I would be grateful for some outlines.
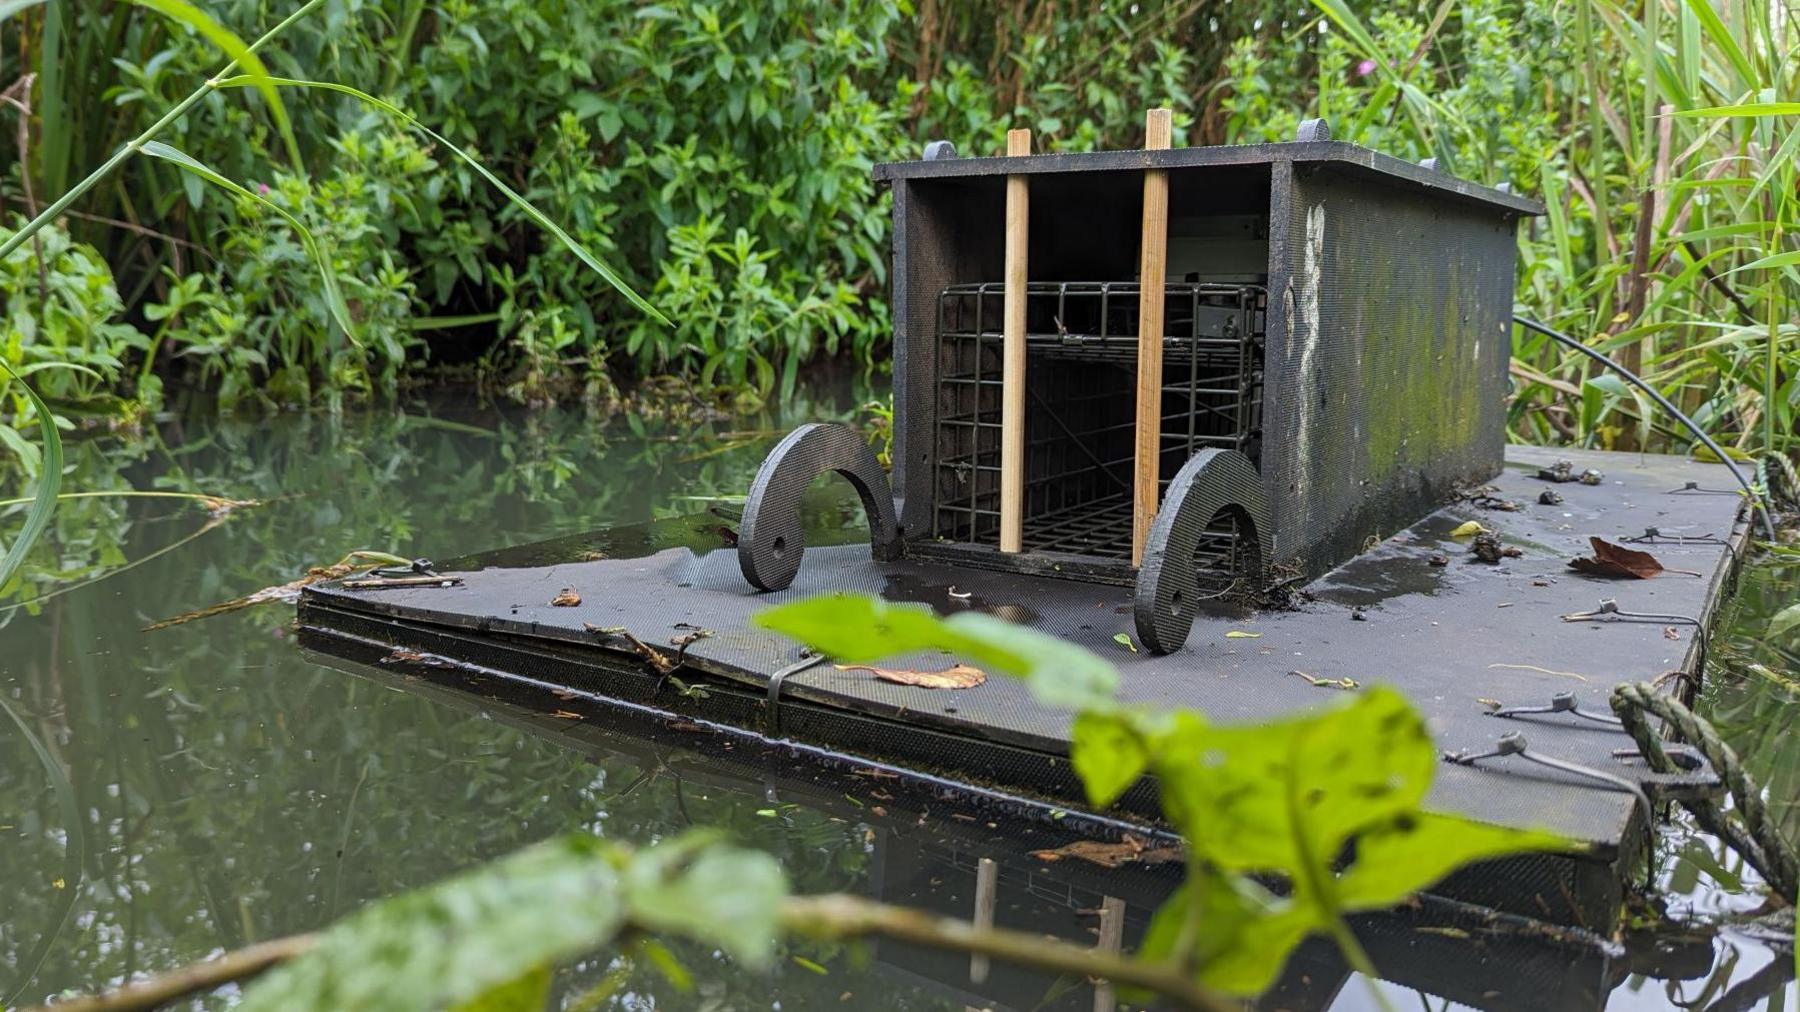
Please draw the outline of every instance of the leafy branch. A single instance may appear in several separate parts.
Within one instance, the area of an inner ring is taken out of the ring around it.
[[[1103,659],[1054,637],[975,612],[940,618],[928,609],[848,595],[804,600],[764,612],[756,621],[847,662],[864,663],[923,650],[938,650],[1022,678],[1041,703],[1076,711],[1069,758],[1095,808],[1105,808],[1147,774],[1156,781],[1164,815],[1179,829],[1189,849],[1188,882],[1156,913],[1139,958],[1179,966],[1205,987],[1236,994],[1258,994],[1274,980],[1292,950],[1311,933],[1329,934],[1355,968],[1372,978],[1376,972],[1344,921],[1348,913],[1389,908],[1467,863],[1529,851],[1568,850],[1572,845],[1554,835],[1486,825],[1422,808],[1439,760],[1421,715],[1398,692],[1376,686],[1341,705],[1292,719],[1252,725],[1212,725],[1200,713],[1124,705],[1113,696],[1119,674]],[[1279,898],[1260,884],[1275,878],[1286,884],[1289,895]]]
[[[554,962],[650,934],[676,934],[718,945],[748,967],[767,968],[780,933],[838,942],[880,936],[918,945],[983,955],[1049,971],[1105,979],[1167,996],[1188,1009],[1221,1012],[1235,1006],[1201,988],[1172,965],[1150,963],[1021,931],[987,928],[844,894],[790,896],[781,870],[768,855],[725,845],[713,834],[700,831],[639,852],[581,833],[542,843],[424,890],[377,903],[322,933],[278,938],[89,997],[57,1002],[57,1012],[138,1012],[230,983],[262,976],[245,994],[241,1009],[337,1008],[538,1010],[544,1007]]]

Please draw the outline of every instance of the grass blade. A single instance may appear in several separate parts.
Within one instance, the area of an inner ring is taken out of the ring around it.
[[[1713,6],[1713,0],[1688,0],[1687,7],[1697,18],[1704,31],[1719,51],[1723,53],[1738,75],[1737,90],[1741,92],[1753,86],[1757,79],[1756,73],[1745,54]]]
[[[246,42],[187,0],[129,0],[134,4],[152,10],[189,27],[205,38],[240,67],[268,104],[271,115],[287,149],[291,166],[298,172],[302,167],[299,147],[284,105],[277,90],[272,84],[266,66]]]
[[[606,264],[471,155],[418,120],[402,108],[350,86],[329,82],[282,78],[270,78],[275,86],[312,88],[333,91],[348,95],[388,114],[426,135],[458,156],[540,227],[552,235],[642,312],[666,326],[674,326],[664,315],[631,288]],[[218,87],[240,87],[255,83],[247,75],[219,80]]]
[[[334,270],[311,231],[294,215],[278,204],[226,177],[178,149],[159,141],[148,141],[141,147],[142,153],[168,161],[240,197],[254,201],[274,211],[296,232],[303,246],[319,269],[324,292],[331,315],[352,343],[360,347],[346,303],[337,284]]]
[[[46,2],[46,0],[0,0],[0,21],[8,18],[29,8]]]
[[[1682,111],[1675,114],[1680,117],[1755,117],[1800,115],[1800,102],[1757,102],[1734,105],[1709,107]]]
[[[50,409],[25,381],[18,378],[9,365],[0,360],[0,370],[5,372],[7,381],[18,381],[36,413],[43,444],[38,472],[38,488],[21,532],[0,560],[0,591],[7,586],[38,539],[47,527],[55,509],[61,484],[63,461],[62,444]]]

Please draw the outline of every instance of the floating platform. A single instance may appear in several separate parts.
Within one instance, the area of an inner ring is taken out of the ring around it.
[[[1017,681],[997,676],[970,690],[931,690],[879,681],[867,670],[805,661],[798,645],[750,625],[755,613],[786,600],[846,590],[929,605],[942,612],[981,610],[1069,639],[1119,666],[1124,699],[1161,706],[1194,708],[1221,722],[1267,720],[1328,703],[1347,686],[1392,685],[1419,706],[1444,752],[1486,752],[1509,730],[1528,736],[1530,752],[1637,784],[1655,802],[1719,789],[1709,769],[1668,776],[1646,771],[1623,731],[1585,715],[1606,715],[1613,684],[1661,679],[1672,693],[1699,680],[1707,630],[1749,533],[1728,469],[1674,457],[1511,447],[1493,485],[1377,543],[1308,585],[1293,609],[1201,614],[1183,648],[1164,656],[1131,652],[1114,638],[1133,629],[1131,588],[912,560],[873,561],[866,541],[812,535],[798,576],[787,590],[763,594],[747,586],[718,516],[705,514],[498,552],[442,567],[455,584],[367,590],[326,583],[305,590],[298,615],[307,645],[492,694],[501,685],[551,711],[581,700],[696,734],[774,745],[784,755],[891,768],[1062,819],[1067,811],[1101,835],[1157,820],[1154,785],[1142,782],[1109,811],[1089,820],[1067,758],[1070,715],[1038,705]],[[1442,767],[1428,802],[1433,808],[1500,825],[1549,829],[1590,845],[1582,858],[1532,856],[1460,873],[1434,891],[1457,900],[1600,931],[1609,927],[1649,834],[1637,796],[1616,783],[1546,768],[1514,755]],[[1669,570],[1652,579],[1607,579],[1571,570],[1569,559],[1591,554],[1590,536],[1654,554]],[[1495,531],[1518,556],[1483,564],[1450,532],[1469,519]],[[1605,474],[1600,484],[1548,483],[1535,475],[1561,457]],[[1564,692],[1579,710],[1495,719],[1495,706],[1544,706]],[[941,670],[957,657],[909,657],[889,665]],[[680,665],[667,675],[646,662],[645,647]],[[551,604],[566,587],[577,592],[578,606]],[[1538,502],[1545,489],[1563,497],[1557,506]]]
[[[759,836],[785,864],[804,863],[830,847],[854,848],[866,863],[861,888],[874,899],[959,918],[992,908],[996,924],[1090,946],[1115,917],[1122,949],[1136,951],[1153,915],[1183,880],[1177,863],[1132,863],[1110,868],[1073,858],[1047,862],[1035,854],[1090,837],[1104,826],[1081,813],[1039,820],[993,793],[982,797],[845,757],[797,762],[793,745],[744,742],[684,720],[641,721],[629,710],[594,704],[584,696],[560,702],[561,714],[541,709],[529,684],[487,681],[482,695],[417,679],[380,662],[386,651],[327,640],[331,654],[314,658],[348,675],[494,720],[606,766],[625,760],[637,771],[615,796],[659,790],[678,799],[685,794],[751,810],[804,811],[793,823],[806,829]],[[1597,1012],[1626,980],[1701,980],[1713,969],[1712,937],[1627,934],[1621,941],[1580,929],[1559,928],[1427,895],[1399,910],[1352,917],[1352,928],[1384,979],[1405,988],[1490,1010]],[[965,956],[874,938],[867,954],[881,981],[893,981],[968,1008],[1085,1012],[1096,1007],[1096,989],[1000,962],[983,974]],[[1257,1007],[1304,1012],[1333,1008],[1341,992],[1361,993],[1335,944],[1322,936],[1303,942]],[[831,996],[852,989],[851,1007],[875,1001],[859,982],[834,975]],[[778,979],[769,982],[770,997],[789,1007],[806,1005]],[[670,803],[666,823],[679,827],[687,816],[679,800]]]

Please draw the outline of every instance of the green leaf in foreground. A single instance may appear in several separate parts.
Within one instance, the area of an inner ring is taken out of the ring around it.
[[[678,933],[721,946],[748,962],[765,966],[772,952],[775,924],[787,884],[771,857],[718,844],[710,834],[681,838],[636,854],[587,834],[573,834],[541,843],[419,891],[379,902],[328,929],[315,949],[266,975],[247,990],[242,1010],[377,1008],[389,1012],[518,1007],[504,1003],[513,996],[539,994],[537,977],[551,966],[610,943],[625,925]]]
[[[756,616],[755,623],[795,639],[837,659],[853,663],[867,663],[904,654],[931,650],[942,651],[986,669],[1024,678],[1036,699],[1048,706],[1077,711],[1112,711],[1119,677],[1113,666],[1085,649],[1057,638],[986,614],[966,611],[943,619],[925,606],[890,603],[868,595],[824,595],[778,606]]]
[[[785,878],[775,858],[760,852],[710,845],[706,835],[696,833],[690,846],[664,845],[635,860],[624,876],[633,923],[653,931],[672,932],[715,942],[742,963],[760,970],[771,963],[779,930],[780,905],[788,890]]]
[[[433,886],[372,905],[329,929],[315,949],[259,979],[246,991],[242,1012],[304,1008],[378,1008],[391,1012],[436,1010],[469,1002],[545,964],[572,957],[611,940],[625,921],[626,912],[616,847],[590,836],[572,835],[539,844]]]
[[[1344,914],[1391,907],[1468,863],[1527,852],[1572,849],[1572,844],[1552,834],[1495,827],[1422,809],[1437,768],[1437,752],[1419,713],[1398,692],[1376,686],[1341,705],[1295,719],[1262,724],[1209,727],[1197,724],[1154,740],[1152,767],[1162,785],[1165,810],[1180,824],[1195,855],[1194,874],[1216,874],[1209,869],[1284,877],[1292,886],[1289,898],[1264,904],[1264,914],[1227,939],[1212,930],[1196,937],[1200,947],[1189,955],[1203,984],[1246,995],[1266,987],[1292,950],[1308,933],[1325,930],[1345,939]],[[1222,902],[1209,885],[1200,891],[1212,908]],[[1335,867],[1347,851],[1354,856],[1346,869]],[[1176,896],[1171,906],[1191,902]]]
[[[1084,713],[1076,716],[1071,732],[1071,764],[1083,784],[1090,803],[1099,809],[1109,806],[1143,775],[1151,759],[1145,742],[1122,713]]]
[[[0,371],[4,371],[6,381],[19,383],[36,414],[42,443],[38,469],[38,486],[23,527],[0,560],[0,593],[4,591],[36,542],[47,527],[56,506],[62,478],[63,459],[62,446],[53,415],[47,405],[29,385],[19,378],[4,361],[0,361]]]

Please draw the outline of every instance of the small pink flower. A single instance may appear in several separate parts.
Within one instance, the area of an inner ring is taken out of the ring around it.
[[[259,183],[257,187],[259,195],[266,196],[270,193],[270,188],[267,184]]]
[[[1371,59],[1366,59],[1357,64],[1355,71],[1357,77],[1365,77],[1374,72],[1378,66],[1375,60]]]

